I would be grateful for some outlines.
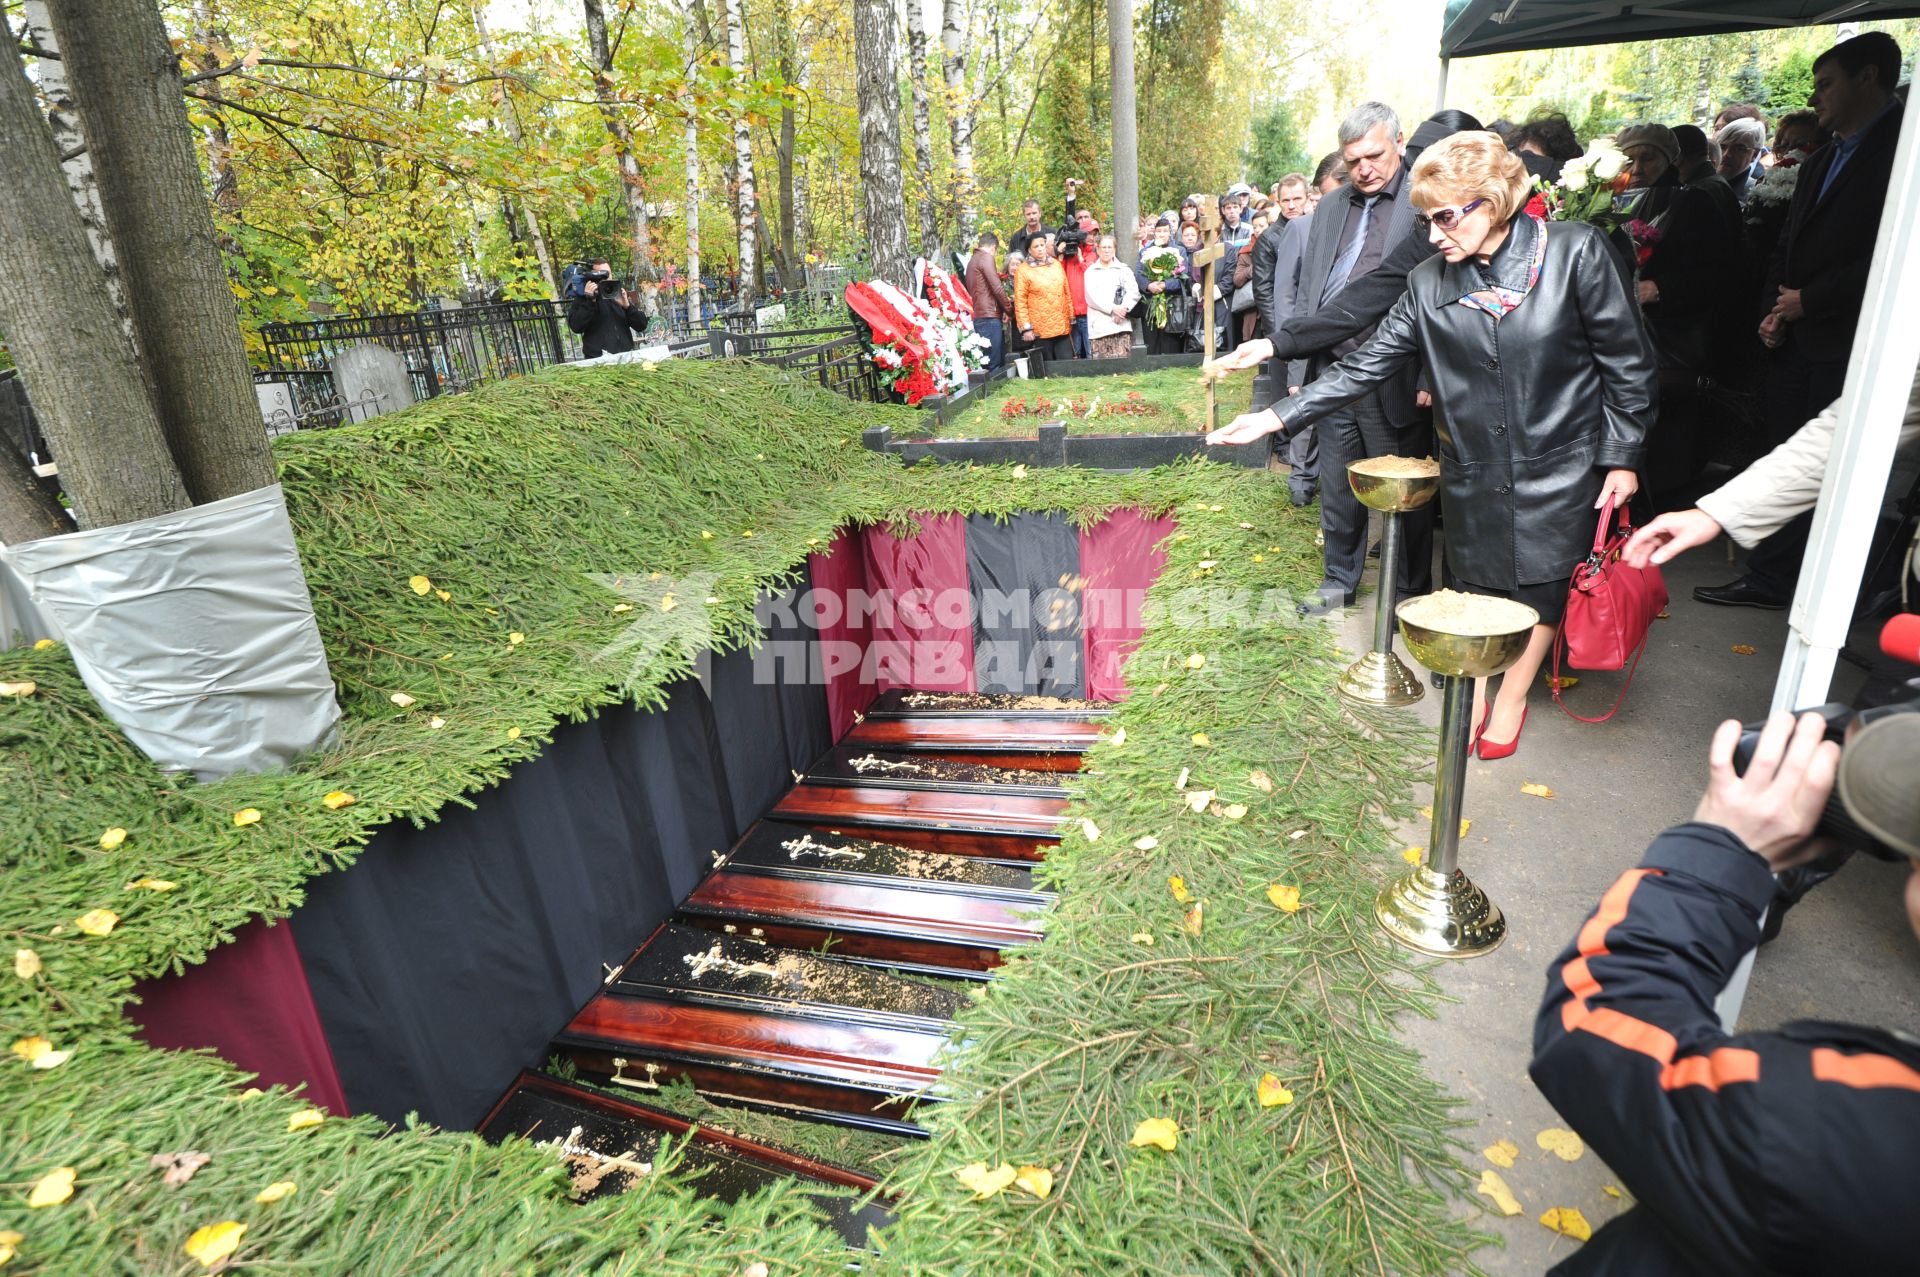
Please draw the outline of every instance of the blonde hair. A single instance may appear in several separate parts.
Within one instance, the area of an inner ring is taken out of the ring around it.
[[[1418,209],[1429,209],[1487,199],[1495,223],[1503,223],[1517,214],[1527,201],[1530,184],[1524,164],[1493,132],[1463,131],[1442,139],[1423,150],[1411,170],[1411,200]]]

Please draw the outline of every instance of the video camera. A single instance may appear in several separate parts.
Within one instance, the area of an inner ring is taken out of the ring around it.
[[[1884,835],[1889,797],[1896,804],[1891,810],[1911,811],[1912,801],[1896,796],[1920,788],[1920,677],[1906,681],[1888,703],[1861,710],[1833,702],[1813,708],[1826,722],[1825,739],[1842,745],[1839,777],[1813,836],[1831,838],[1844,849],[1862,851],[1888,862],[1908,859],[1910,854],[1888,844],[1887,836],[1912,843],[1914,833]],[[1882,632],[1881,647],[1886,656],[1911,664],[1920,664],[1920,615],[1897,615]],[[1745,723],[1733,759],[1735,771],[1743,774],[1753,757],[1764,723]],[[1871,732],[1873,745],[1865,746]]]
[[[571,298],[588,296],[585,286],[589,283],[596,284],[596,296],[611,296],[623,290],[623,283],[609,272],[593,271],[591,262],[577,261],[565,267],[562,279],[562,290],[564,295]]]

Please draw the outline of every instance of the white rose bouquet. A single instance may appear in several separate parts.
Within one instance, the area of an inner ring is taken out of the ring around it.
[[[1585,154],[1564,164],[1558,182],[1549,185],[1539,178],[1535,180],[1536,201],[1529,204],[1538,214],[1552,220],[1587,221],[1609,230],[1625,219],[1615,208],[1615,196],[1627,188],[1629,161],[1624,153],[1607,140],[1595,141]]]

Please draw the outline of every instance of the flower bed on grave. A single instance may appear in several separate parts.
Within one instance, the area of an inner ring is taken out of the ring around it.
[[[1095,363],[1073,365],[1078,375],[995,381],[957,405],[951,415],[928,422],[928,437],[943,439],[990,438],[1036,438],[1039,424],[1059,420],[1074,435],[1141,434],[1194,434],[1206,431],[1206,395],[1195,366],[1101,375]],[[1252,378],[1244,375],[1217,383],[1218,422],[1224,425],[1251,406]]]
[[[730,651],[759,637],[753,603],[842,527],[945,513],[1052,511],[1084,525],[1125,507],[1176,518],[1125,703],[1074,796],[1075,828],[1043,869],[1061,895],[1043,943],[1013,954],[988,995],[966,1010],[929,1140],[873,1152],[902,1206],[868,1272],[1469,1272],[1479,1236],[1454,1214],[1469,1185],[1449,1136],[1449,1102],[1389,1028],[1394,1015],[1430,1007],[1432,989],[1370,922],[1375,889],[1400,863],[1386,820],[1410,814],[1413,763],[1431,744],[1404,715],[1341,706],[1328,637],[1280,612],[1172,612],[1173,592],[1200,583],[1232,599],[1318,579],[1310,516],[1275,501],[1269,477],[1196,463],[1132,474],[901,465],[858,446],[875,413],[761,367],[729,362],[539,372],[349,427],[277,439],[276,456],[345,715],[342,746],[284,772],[192,785],[160,774],[96,713],[62,648],[0,652],[0,734],[9,800],[0,810],[0,925],[16,954],[1,982],[1,1221],[10,1272],[200,1271],[223,1263],[325,1273],[819,1274],[844,1269],[846,1254],[797,1192],[775,1191],[723,1206],[697,1197],[665,1158],[629,1193],[575,1205],[552,1155],[519,1140],[493,1148],[466,1134],[321,1115],[283,1087],[251,1092],[248,1077],[217,1057],[148,1048],[121,1014],[135,982],[201,962],[249,919],[288,917],[316,876],[349,871],[374,827],[476,803],[546,749],[556,725],[622,702],[658,707],[704,647]],[[613,670],[591,659],[628,627],[655,573],[708,580],[709,594],[672,603],[700,617],[699,636]],[[953,1172],[1006,1162],[1050,1168],[1051,1189],[976,1197]],[[680,1096],[702,1120],[751,1121]]]

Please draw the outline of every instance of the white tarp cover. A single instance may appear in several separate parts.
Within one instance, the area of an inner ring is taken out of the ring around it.
[[[339,712],[281,490],[274,486],[131,524],[81,531],[0,549],[0,558],[27,583],[34,603],[63,631],[81,677],[109,717],[164,770],[191,772],[201,780],[280,767],[337,740]]]

